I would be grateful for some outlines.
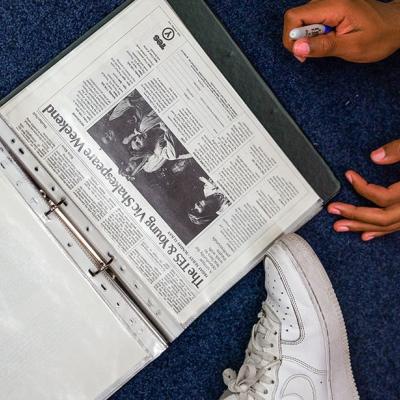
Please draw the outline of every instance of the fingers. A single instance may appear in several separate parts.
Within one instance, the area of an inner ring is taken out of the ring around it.
[[[383,208],[367,207],[359,207],[349,204],[337,202],[329,205],[328,210],[329,213],[343,217],[343,219],[335,222],[334,227],[335,231],[340,232],[362,232],[361,239],[367,241],[392,233],[400,231],[400,181],[386,188],[382,186],[368,183],[363,177],[354,171],[346,171],[346,177],[357,193]],[[371,158],[375,163],[384,165],[394,163],[400,161],[400,140],[396,140],[378,149],[371,153]]]
[[[400,161],[400,140],[395,140],[372,152],[371,155],[371,159],[377,164],[383,165],[392,164]]]
[[[292,51],[294,41],[290,39],[289,34],[292,29],[306,25],[318,23],[327,25],[335,28],[343,20],[343,16],[338,7],[333,7],[329,2],[313,1],[304,5],[287,10],[284,17],[283,42],[285,47],[290,51]]]
[[[292,50],[294,55],[301,58],[314,57],[312,58],[320,57],[339,56],[341,38],[337,36],[333,31],[331,33],[310,38],[306,38],[300,39],[294,42]]]
[[[339,215],[347,219],[360,221],[365,223],[383,227],[391,225],[400,221],[400,204],[384,208],[359,207],[344,203],[340,203],[333,203],[328,206],[328,212],[335,215]]]
[[[388,233],[396,231],[400,229],[400,221],[393,224],[385,226],[381,226],[367,223],[361,221],[351,220],[341,219],[343,220],[336,221],[333,227],[336,232],[369,232]]]
[[[388,232],[363,232],[361,236],[361,239],[364,241],[370,241],[374,239],[388,235],[393,233],[397,231],[390,231]]]
[[[337,232],[361,232],[361,239],[364,241],[370,241],[377,238],[381,237],[400,231],[400,223],[398,223],[385,227],[376,226],[369,224],[362,223],[357,221],[347,220],[339,220],[334,225],[334,230]]]
[[[347,179],[351,184],[357,193],[376,204],[382,207],[387,207],[395,204],[400,202],[400,182],[394,184],[386,188],[382,186],[368,183],[364,178],[354,171],[347,171],[345,175]]]

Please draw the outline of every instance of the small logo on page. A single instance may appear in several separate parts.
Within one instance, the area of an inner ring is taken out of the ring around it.
[[[175,38],[175,32],[173,28],[169,27],[168,27],[163,30],[162,35],[165,40],[170,41]]]

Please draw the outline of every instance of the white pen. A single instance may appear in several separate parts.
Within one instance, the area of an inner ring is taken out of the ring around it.
[[[313,24],[311,25],[305,26],[293,29],[290,31],[289,36],[291,39],[296,40],[307,37],[311,37],[323,34],[326,34],[333,31],[335,29],[331,27],[321,24]]]

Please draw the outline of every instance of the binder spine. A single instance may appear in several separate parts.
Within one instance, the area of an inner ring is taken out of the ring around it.
[[[69,199],[68,195],[53,178],[51,175],[8,124],[2,115],[0,115],[0,143],[9,155],[12,155],[12,159],[30,180],[45,199],[48,204],[48,218],[55,214],[69,230],[74,238],[79,238],[77,242],[94,263],[95,267],[86,272],[89,278],[96,278],[107,275],[118,288],[122,292],[139,308],[146,319],[165,343],[169,343],[183,332],[183,328],[155,297],[150,288],[143,282],[141,277],[136,273],[134,269],[130,268],[122,257],[115,257],[119,251],[114,249],[107,240],[74,202]],[[63,247],[69,250],[64,243]]]
[[[0,117],[0,172],[4,171],[9,180],[62,246],[75,261],[77,265],[92,283],[94,288],[120,319],[126,324],[133,335],[151,355],[158,355],[168,347],[169,340],[157,324],[147,313],[116,274],[114,268],[122,269],[119,264],[115,265],[115,259],[111,252],[105,252],[106,257],[96,249],[66,213],[66,208],[70,213],[72,204],[63,192],[60,198],[56,199],[53,193],[58,191],[52,182],[48,189],[35,180],[25,164],[20,161],[18,155],[5,142]],[[32,157],[24,147],[14,139],[13,143],[18,145],[19,152],[25,157]],[[88,222],[85,229],[93,234],[94,228],[90,227]]]

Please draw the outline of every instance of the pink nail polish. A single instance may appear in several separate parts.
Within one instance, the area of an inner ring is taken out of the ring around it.
[[[293,49],[294,54],[301,57],[305,57],[309,55],[310,51],[310,47],[308,43],[306,42],[299,42],[299,41],[294,44]]]
[[[336,228],[336,231],[339,232],[348,232],[350,230],[349,227],[345,226],[340,226]]]
[[[372,152],[371,157],[374,161],[382,161],[386,156],[385,149],[384,151],[383,147]]]
[[[353,178],[351,174],[352,173],[347,172],[345,175],[346,178],[349,182],[351,185],[353,182]]]
[[[331,207],[330,209],[329,207],[329,213],[335,215],[341,215],[341,211],[335,207]]]
[[[363,241],[369,241],[375,238],[375,236],[373,235],[366,235],[363,237]]]

